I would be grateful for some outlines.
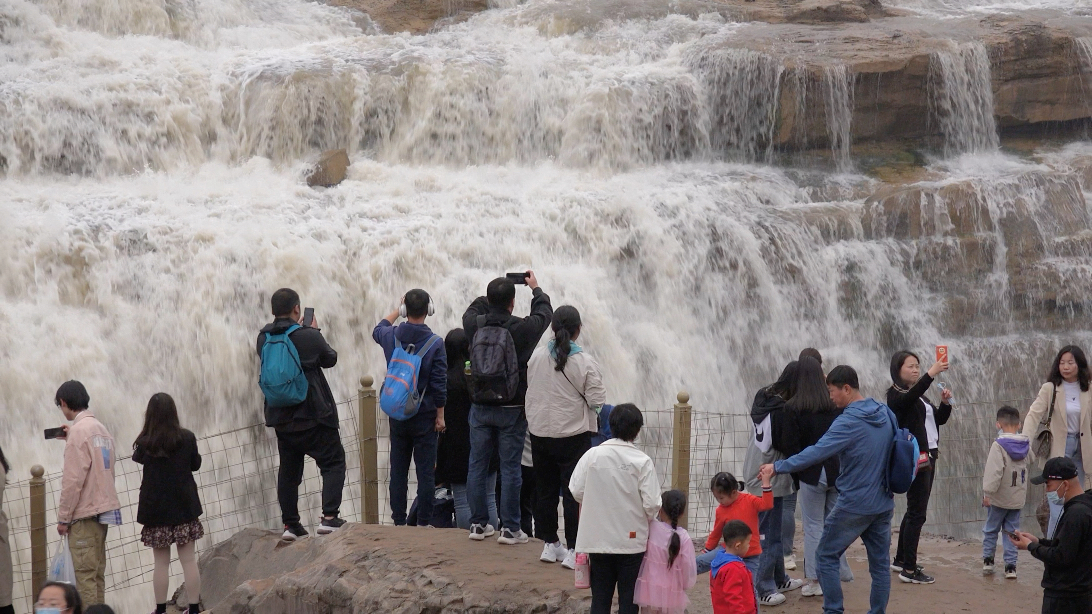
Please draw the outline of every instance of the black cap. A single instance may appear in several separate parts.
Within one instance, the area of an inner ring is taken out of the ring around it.
[[[1038,485],[1042,485],[1048,480],[1068,480],[1078,477],[1078,471],[1074,462],[1070,459],[1066,457],[1055,457],[1046,462],[1042,475],[1031,478],[1030,483]]]

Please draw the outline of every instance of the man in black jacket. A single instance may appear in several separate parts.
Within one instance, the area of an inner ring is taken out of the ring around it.
[[[302,480],[305,455],[314,459],[322,477],[322,498],[323,518],[317,530],[319,534],[329,534],[346,524],[339,515],[346,469],[345,453],[340,439],[336,404],[322,369],[335,367],[338,354],[330,347],[314,321],[288,334],[288,338],[296,348],[308,385],[307,396],[302,403],[284,407],[272,407],[265,403],[266,425],[275,429],[280,460],[277,488],[284,526],[283,540],[290,541],[307,536],[308,532],[301,524],[298,509],[298,489]],[[260,358],[268,334],[280,334],[301,321],[300,299],[296,291],[283,287],[272,294],[271,305],[275,321],[262,329],[257,338],[257,352]]]
[[[1018,531],[1011,538],[1018,548],[1027,550],[1045,564],[1042,585],[1044,592],[1042,614],[1087,614],[1092,612],[1092,547],[1092,492],[1082,492],[1076,464],[1068,457],[1056,457],[1047,461],[1042,475],[1029,480],[1034,484],[1046,484],[1047,496],[1052,499],[1064,500],[1063,513],[1058,523],[1053,539],[1039,539],[1029,533]]]
[[[480,541],[493,534],[494,529],[488,522],[486,487],[490,460],[495,448],[499,450],[501,487],[501,499],[498,503],[500,519],[503,527],[497,541],[502,544],[526,543],[529,538],[521,528],[520,496],[522,481],[521,461],[526,437],[527,422],[524,407],[527,384],[527,364],[539,340],[550,324],[553,312],[550,299],[541,289],[533,272],[527,271],[526,282],[533,292],[530,315],[522,319],[513,316],[515,285],[508,278],[498,278],[489,283],[486,296],[475,299],[463,316],[463,327],[473,348],[473,339],[479,328],[479,316],[490,326],[501,326],[511,333],[517,357],[519,380],[515,397],[498,405],[472,404],[469,417],[471,446],[470,464],[467,482],[467,497],[471,512],[471,540]]]

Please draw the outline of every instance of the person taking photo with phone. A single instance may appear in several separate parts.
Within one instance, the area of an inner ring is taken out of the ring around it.
[[[919,357],[912,352],[905,350],[894,353],[891,361],[890,372],[893,384],[887,391],[887,403],[898,419],[899,427],[908,429],[917,440],[920,452],[917,475],[906,495],[907,507],[900,527],[897,551],[890,569],[899,573],[900,582],[914,584],[931,584],[936,581],[917,565],[918,548],[922,529],[924,525],[935,474],[935,468],[939,455],[939,427],[947,423],[952,411],[952,393],[946,388],[942,391],[942,402],[937,406],[925,395],[937,375],[948,370],[948,362],[937,361],[922,375]]]
[[[115,439],[89,409],[90,398],[84,384],[74,380],[62,383],[55,396],[55,404],[72,424],[63,426],[64,435],[57,438],[65,441],[64,461],[60,497],[57,510],[57,533],[68,538],[78,591],[85,606],[104,603],[106,558],[105,546],[108,527],[120,525],[120,505],[114,483],[116,454]]]
[[[521,462],[527,431],[527,420],[524,408],[527,388],[527,366],[534,349],[551,322],[553,314],[550,298],[540,287],[534,272],[527,271],[523,280],[532,292],[530,314],[524,318],[514,317],[516,286],[509,277],[496,278],[488,284],[486,296],[476,298],[463,315],[463,327],[471,343],[471,368],[470,389],[472,404],[470,412],[471,450],[467,487],[471,516],[470,540],[481,541],[495,533],[495,528],[488,524],[487,487],[490,461],[496,447],[500,458],[501,498],[498,502],[502,527],[497,543],[512,545],[525,543],[530,539],[521,527],[520,497],[522,484]]]
[[[1031,478],[1031,483],[1039,485],[1045,484],[1048,498],[1054,503],[1060,504],[1063,510],[1053,539],[1039,539],[1028,532],[1016,531],[1007,536],[1018,547],[1044,563],[1042,586],[1044,590],[1042,614],[1087,614],[1092,611],[1092,545],[1092,493],[1083,491],[1079,478],[1080,470],[1071,458],[1055,457],[1046,462],[1042,475]]]
[[[322,335],[316,318],[306,323],[301,315],[300,296],[293,289],[281,288],[272,294],[270,307],[275,320],[258,333],[256,348],[262,364],[260,383],[265,399],[264,412],[267,426],[275,429],[280,463],[277,490],[284,528],[282,539],[292,541],[310,535],[301,523],[298,507],[298,488],[302,481],[305,456],[315,459],[322,479],[322,518],[316,532],[330,534],[346,524],[339,516],[346,470],[345,453],[340,437],[336,404],[323,370],[336,366],[337,355]]]

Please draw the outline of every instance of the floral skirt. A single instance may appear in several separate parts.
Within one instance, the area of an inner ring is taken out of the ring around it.
[[[200,521],[196,519],[187,523],[171,526],[142,527],[141,540],[146,547],[157,548],[168,548],[171,544],[184,545],[198,540],[204,536],[204,528]]]

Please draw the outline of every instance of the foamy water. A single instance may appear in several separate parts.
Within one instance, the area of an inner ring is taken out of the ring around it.
[[[796,104],[821,105],[831,142],[830,159],[811,169],[767,166],[784,64],[777,57],[725,47],[743,26],[714,15],[667,15],[650,1],[633,3],[651,17],[612,21],[597,2],[554,19],[554,3],[533,0],[424,36],[375,34],[361,14],[304,1],[0,0],[0,196],[7,226],[0,236],[0,413],[0,438],[20,477],[36,462],[59,469],[60,447],[38,440],[41,429],[61,422],[52,397],[60,382],[75,377],[87,383],[94,407],[126,449],[135,436],[147,397],[161,390],[176,396],[186,425],[202,435],[261,421],[254,336],[268,317],[268,295],[282,285],[298,289],[341,358],[329,375],[337,399],[351,396],[361,375],[383,373],[382,353],[370,340],[371,328],[411,286],[429,289],[438,307],[432,328],[445,333],[489,280],[507,271],[534,268],[555,305],[574,304],[585,316],[584,344],[603,364],[610,401],[665,409],[684,388],[698,411],[743,412],[753,393],[806,345],[821,348],[828,363],[856,365],[869,393],[882,394],[891,350],[948,342],[957,365],[948,379],[962,401],[1031,395],[1057,345],[1092,340],[1080,313],[1092,281],[1084,162],[1092,153],[1087,141],[1022,157],[999,152],[984,47],[966,42],[938,50],[932,67],[938,118],[948,145],[906,197],[917,207],[889,211],[868,197],[882,185],[855,172],[849,156],[854,81],[844,65],[825,68],[821,87]],[[346,183],[314,191],[302,183],[308,158],[335,146],[349,149],[353,163]],[[1044,287],[1025,302],[1028,272],[1008,267],[1010,249],[1041,260]],[[969,412],[950,432],[970,438],[981,428]],[[959,11],[1002,10],[967,1]],[[947,15],[953,6],[937,0],[928,10]],[[1081,16],[1088,2],[1061,7]],[[525,311],[529,295],[521,291],[516,312]],[[1055,278],[1070,292],[1056,298]]]

